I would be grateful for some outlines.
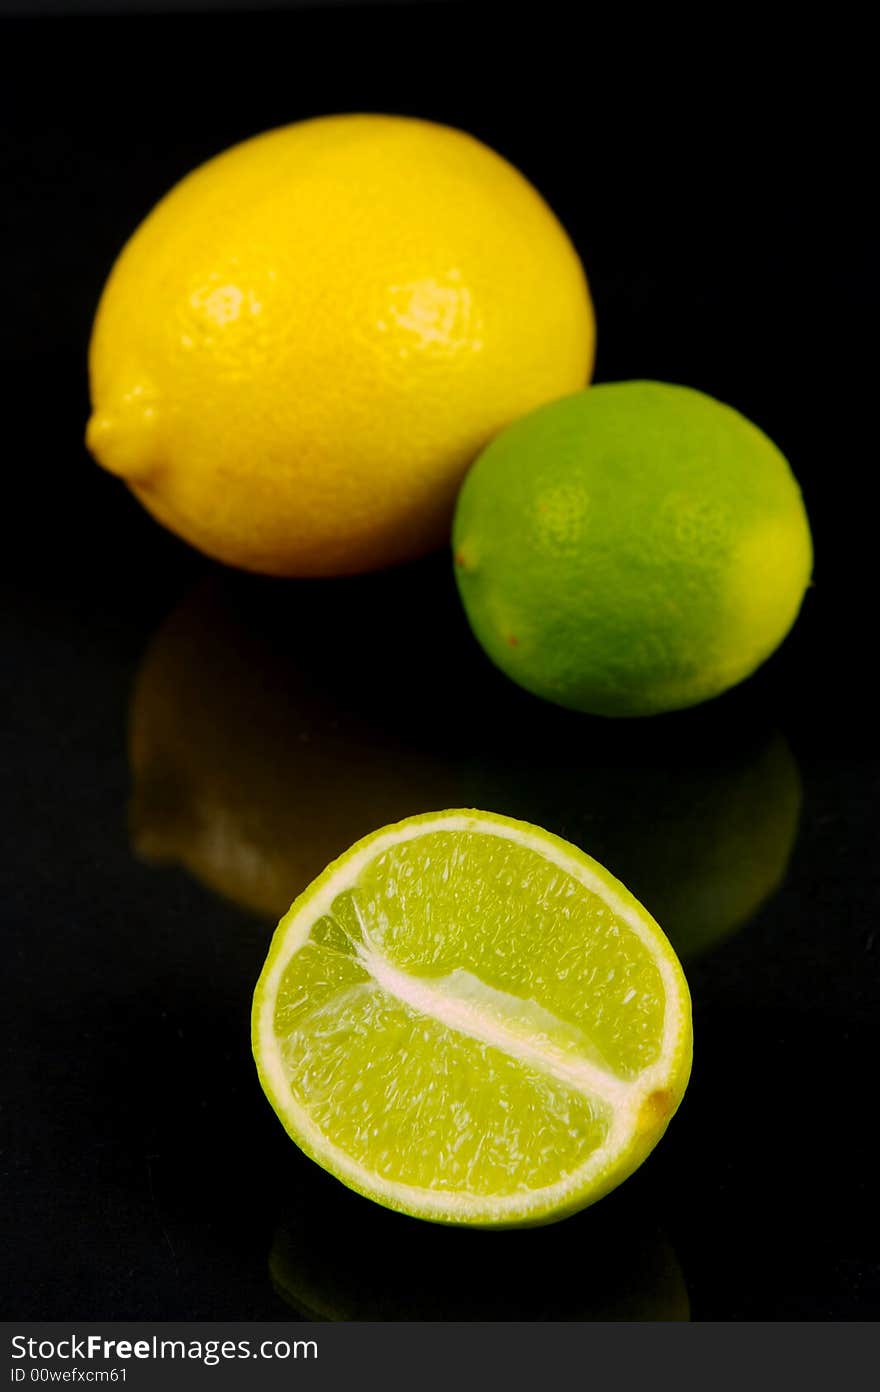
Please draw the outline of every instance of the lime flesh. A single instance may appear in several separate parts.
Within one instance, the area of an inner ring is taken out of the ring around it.
[[[375,832],[327,868],[281,920],[255,993],[252,1042],[263,1087],[287,1130],[306,1153],[352,1188],[389,1207],[432,1220],[488,1226],[550,1222],[595,1201],[633,1171],[656,1144],[685,1091],[691,1060],[690,1002],[685,979],[672,949],[657,925],[621,884],[583,852],[541,829],[485,812],[452,811],[419,816]]]

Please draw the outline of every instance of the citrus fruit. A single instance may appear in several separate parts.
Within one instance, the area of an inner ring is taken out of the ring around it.
[[[253,1047],[263,1088],[288,1132],[304,1151],[343,1182],[385,1206],[425,1219],[482,1226],[534,1224],[556,1220],[595,1201],[632,1173],[659,1140],[684,1093],[691,1063],[690,1001],[682,970],[661,929],[620,883],[582,851],[536,827],[482,811],[452,811],[420,815],[375,832],[330,865],[293,905],[276,931],[253,1001]]]
[[[455,494],[467,465],[495,432],[525,411],[585,384],[593,366],[594,318],[582,266],[561,225],[530,183],[499,155],[463,132],[425,121],[377,115],[342,115],[299,122],[247,140],[197,168],[155,206],[120,254],[101,297],[90,348],[92,414],[86,441],[101,465],[122,477],[156,519],[215,558],[247,569],[292,577],[353,573],[412,558],[447,540]]]
[[[796,619],[812,568],[812,541],[801,494],[787,462],[772,442],[738,412],[695,390],[653,382],[626,382],[594,387],[538,409],[500,434],[483,452],[466,478],[456,510],[453,541],[458,586],[472,630],[494,664],[527,690],[572,709],[608,716],[639,716],[689,707],[719,694],[751,674],[778,646]]]

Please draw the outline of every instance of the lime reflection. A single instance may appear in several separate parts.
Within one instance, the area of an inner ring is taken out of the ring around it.
[[[784,880],[797,837],[802,801],[802,787],[798,767],[788,741],[780,732],[716,730],[693,739],[685,723],[676,734],[655,725],[627,746],[616,729],[613,741],[586,741],[564,771],[547,766],[534,769],[526,803],[515,780],[499,786],[494,768],[484,770],[484,785],[497,810],[534,820],[583,847],[625,883],[661,925],[681,958],[688,960],[703,955],[749,923]]]
[[[669,1241],[645,1215],[608,1202],[558,1225],[529,1230],[489,1232],[450,1229],[419,1222],[388,1212],[344,1190],[309,1203],[310,1185],[276,1230],[269,1258],[269,1274],[276,1292],[304,1318],[332,1321],[508,1321],[527,1320],[574,1321],[689,1321],[690,1305],[683,1273]]]
[[[274,584],[223,575],[197,586],[158,630],[142,660],[130,705],[131,838],[138,857],[155,864],[179,864],[202,883],[266,920],[276,922],[307,884],[355,840],[382,825],[416,813],[456,806],[485,808],[543,825],[582,847],[622,879],[658,920],[685,961],[705,952],[747,923],[783,881],[797,834],[802,796],[798,769],[787,739],[729,702],[661,720],[613,722],[570,714],[529,697],[488,668],[465,631],[446,568],[422,567],[344,582]]]

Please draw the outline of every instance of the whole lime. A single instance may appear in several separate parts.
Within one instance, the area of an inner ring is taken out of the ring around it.
[[[462,601],[475,635],[493,662],[513,680],[537,695],[576,710],[610,716],[646,715],[692,706],[719,694],[751,674],[780,644],[797,616],[811,572],[813,543],[800,491],[784,456],[760,430],[733,409],[693,389],[653,382],[627,382],[594,387],[543,406],[503,431],[480,455],[460,491],[453,533],[455,568]]]

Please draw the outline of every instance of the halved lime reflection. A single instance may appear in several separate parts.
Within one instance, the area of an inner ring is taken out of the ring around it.
[[[783,881],[796,839],[802,796],[797,764],[785,737],[733,703],[664,720],[612,722],[566,713],[528,697],[487,667],[464,628],[445,567],[426,566],[347,582],[271,584],[237,576],[214,577],[193,590],[160,628],[143,657],[130,705],[131,835],[137,856],[155,864],[179,864],[202,883],[270,923],[278,920],[298,893],[354,840],[386,823],[420,812],[452,806],[480,806],[542,825],[583,847],[620,877],[655,916],[685,960],[705,952],[748,922]]]
[[[277,1293],[302,1317],[330,1321],[641,1321],[689,1321],[690,1303],[682,1269],[671,1244],[652,1219],[631,1204],[607,1202],[563,1224],[545,1228],[495,1232],[462,1231],[424,1224],[380,1209],[351,1193],[315,1195],[308,1185],[276,1230],[269,1258],[270,1279]]]

